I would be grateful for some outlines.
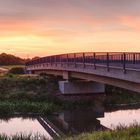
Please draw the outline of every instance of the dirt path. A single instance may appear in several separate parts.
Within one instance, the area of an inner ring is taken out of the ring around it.
[[[1,68],[0,66],[0,74],[6,73],[8,70],[9,69]]]

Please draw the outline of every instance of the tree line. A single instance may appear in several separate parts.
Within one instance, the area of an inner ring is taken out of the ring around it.
[[[0,65],[24,65],[27,60],[28,59],[23,59],[19,57],[16,57],[16,56],[9,54],[3,53],[1,54],[0,55]]]

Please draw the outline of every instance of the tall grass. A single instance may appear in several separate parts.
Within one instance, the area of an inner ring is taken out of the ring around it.
[[[82,133],[82,134],[69,137],[65,136],[66,137],[55,138],[55,140],[85,140],[139,140],[140,138],[140,126],[136,124],[131,125],[133,126],[127,127],[119,126],[116,130],[112,131],[110,130],[102,131],[98,131],[90,133]],[[29,135],[24,134],[20,133],[22,134],[11,135],[13,136],[8,136],[5,134],[0,134],[0,140],[47,140],[47,138],[43,135],[37,134],[39,133],[32,135],[34,134],[27,134]]]
[[[38,134],[38,133],[34,135],[32,134],[27,134],[29,135],[24,134],[20,133],[22,134],[17,134],[9,136],[8,136],[5,134],[1,134],[0,136],[0,140],[47,140],[47,138],[43,135]]]
[[[9,77],[5,76],[0,78],[0,113],[3,114],[11,114],[16,112],[23,113],[35,113],[44,114],[49,113],[60,108],[61,102],[59,99],[57,99],[51,95],[56,91],[57,91],[57,83],[56,81],[57,79],[50,77],[42,77],[36,76],[38,77],[23,77],[19,76]]]
[[[126,127],[122,127],[122,126],[114,131],[101,131],[90,133],[84,133],[77,136],[70,137],[60,138],[60,140],[140,140],[140,126],[136,125],[131,125],[133,126],[128,127],[130,128]]]
[[[23,113],[37,113],[44,114],[52,112],[57,110],[64,109],[71,109],[81,107],[88,107],[92,104],[90,102],[82,100],[76,101],[66,101],[62,99],[57,97],[54,93],[58,91],[58,86],[57,84],[58,82],[56,77],[50,77],[44,76],[42,77],[38,76],[34,76],[30,77],[30,76],[25,77],[19,76],[9,77],[5,76],[7,77],[1,77],[0,80],[0,113],[5,114],[11,114],[16,112]],[[93,100],[92,103],[93,105]]]
[[[48,114],[58,109],[59,109],[61,108],[57,105],[53,103],[41,102],[37,102],[21,101],[23,102],[17,101],[1,101],[0,104],[0,113],[4,115],[5,114],[9,115],[8,114],[22,113],[26,114],[30,113],[35,114]]]
[[[123,89],[117,87],[109,86],[107,84],[106,89],[106,95],[107,95],[106,97],[105,104],[127,104],[140,103],[140,94],[138,93],[137,93]]]

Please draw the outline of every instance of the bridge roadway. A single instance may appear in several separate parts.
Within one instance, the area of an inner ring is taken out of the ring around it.
[[[40,73],[44,72],[48,74],[63,76],[63,78],[68,80],[74,78],[81,79],[89,81],[95,81],[95,85],[101,87],[96,83],[99,83],[111,85],[123,88],[137,92],[140,92],[140,53],[93,53],[89,52],[91,53],[83,53],[67,54],[51,56],[45,57],[27,62],[26,66],[26,70],[31,73]],[[102,85],[101,88],[103,88]]]

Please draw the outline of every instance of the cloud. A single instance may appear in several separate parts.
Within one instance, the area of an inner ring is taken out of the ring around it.
[[[3,0],[5,1],[0,1],[0,16],[7,17],[31,18],[34,18],[39,16],[54,17],[73,18],[78,18],[79,16],[82,17],[82,15],[92,16],[100,18],[104,18],[116,16],[121,14],[132,15],[140,15],[140,1],[138,0]]]
[[[18,51],[25,53],[29,50],[33,52],[33,54],[45,54],[44,46],[49,53],[68,51],[74,52],[72,51],[86,50],[90,51],[93,45],[96,49],[94,50],[117,50],[124,47],[127,48],[127,46],[132,45],[138,50],[138,46],[140,38],[140,4],[140,0],[0,0],[0,46],[7,48],[11,47]]]

